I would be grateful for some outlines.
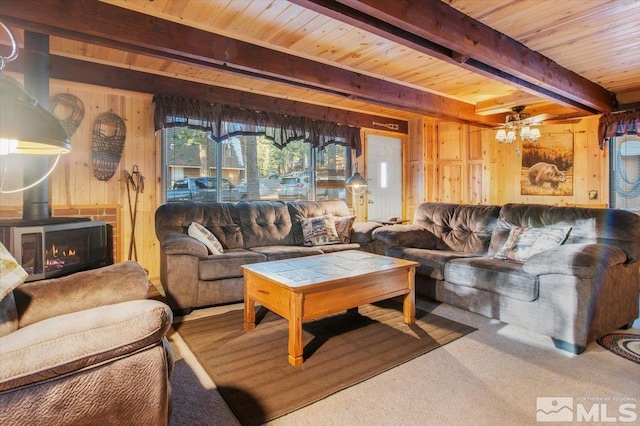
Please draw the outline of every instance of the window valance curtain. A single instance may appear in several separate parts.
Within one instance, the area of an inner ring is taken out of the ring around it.
[[[598,136],[600,149],[603,149],[609,137],[620,136],[627,134],[637,134],[638,130],[640,127],[640,109],[632,109],[626,111],[602,114],[599,121]]]
[[[156,95],[153,99],[155,106],[154,118],[156,131],[168,127],[188,127],[210,132],[213,140],[219,142],[235,136],[248,135],[259,135],[264,136],[273,142],[277,147],[282,148],[292,141],[302,140],[308,142],[317,147],[322,148],[330,144],[335,143],[352,148],[360,155],[361,151],[361,143],[360,128],[331,122],[262,111],[258,111],[207,102],[202,100],[188,99],[172,96],[164,96]]]

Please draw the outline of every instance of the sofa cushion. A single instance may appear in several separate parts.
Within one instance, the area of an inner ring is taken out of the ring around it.
[[[293,258],[306,256],[323,254],[322,246],[320,247],[314,247],[298,246],[292,245],[294,246],[272,246],[252,247],[250,250],[263,255],[270,261]]]
[[[416,209],[413,224],[428,230],[439,240],[438,249],[482,255],[487,253],[493,230],[497,222],[500,210],[500,206],[482,205],[468,205],[448,203],[423,203]]]
[[[276,201],[246,201],[236,203],[241,226],[245,248],[250,248],[264,246],[271,246],[292,245],[296,244],[292,230],[292,220],[287,206],[284,202]]]
[[[301,223],[303,232],[305,246],[315,246],[333,244],[340,242],[338,233],[335,226],[334,217],[331,215],[325,215],[316,217],[301,219]]]
[[[214,234],[224,248],[242,248],[244,244],[240,230],[240,221],[235,203],[199,202],[173,202],[159,206],[155,214],[155,229],[157,238],[162,242],[169,233],[178,233],[187,234],[188,227],[192,222],[196,222],[204,226]]]
[[[476,257],[474,258],[464,258],[452,259],[444,267],[444,280],[448,283],[482,290],[514,299],[525,301],[535,301],[538,297],[538,278],[523,271],[522,264],[513,262],[506,262],[488,257]]]
[[[430,277],[437,280],[444,280],[444,269],[447,262],[453,259],[472,257],[477,256],[469,253],[440,250],[423,249],[393,246],[388,248],[385,254],[392,257],[418,262],[419,266],[415,269],[417,273]]]
[[[225,253],[200,260],[199,265],[199,278],[202,280],[214,280],[228,278],[235,278],[242,277],[243,273],[240,267],[241,265],[267,261],[266,256],[249,250],[241,249],[229,249]]]
[[[375,240],[384,244],[388,247],[393,246],[399,246],[426,249],[436,249],[442,244],[439,238],[429,231],[416,225],[399,225],[382,226],[373,231],[373,236]]]

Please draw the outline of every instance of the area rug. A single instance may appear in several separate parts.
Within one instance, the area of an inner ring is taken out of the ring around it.
[[[634,362],[640,364],[640,335],[636,334],[620,333],[611,333],[596,340],[601,346],[618,355]]]
[[[402,305],[394,299],[360,307],[358,313],[346,312],[303,324],[304,364],[295,368],[287,362],[288,324],[284,319],[263,308],[257,310],[257,328],[251,332],[243,330],[243,310],[235,310],[219,315],[174,324],[175,328],[216,385],[226,402],[243,425],[258,425],[274,419],[324,398],[336,392],[363,381],[459,338],[476,329],[420,310],[416,311],[416,325],[405,325],[402,320]]]

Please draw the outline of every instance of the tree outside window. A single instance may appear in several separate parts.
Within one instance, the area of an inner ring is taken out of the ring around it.
[[[340,145],[332,144],[323,149],[314,148],[308,143],[293,140],[281,150],[268,139],[262,136],[245,135],[235,136],[218,143],[210,139],[205,131],[183,128],[167,128],[163,130],[164,167],[165,179],[164,193],[166,201],[205,200],[231,201],[248,200],[268,200],[327,199],[336,198],[347,200],[344,182],[350,173],[351,150]],[[214,187],[206,197],[195,188],[191,189],[191,193],[183,191],[185,187],[193,187],[196,177],[211,177],[210,182]]]

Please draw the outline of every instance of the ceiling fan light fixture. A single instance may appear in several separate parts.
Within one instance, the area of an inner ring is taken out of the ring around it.
[[[533,126],[537,124],[534,120],[531,119],[529,114],[522,113],[524,106],[519,106],[512,108],[513,113],[506,116],[505,123],[496,133],[496,140],[500,143],[513,143],[518,134],[523,142],[535,142],[540,138],[541,134],[539,130]]]

